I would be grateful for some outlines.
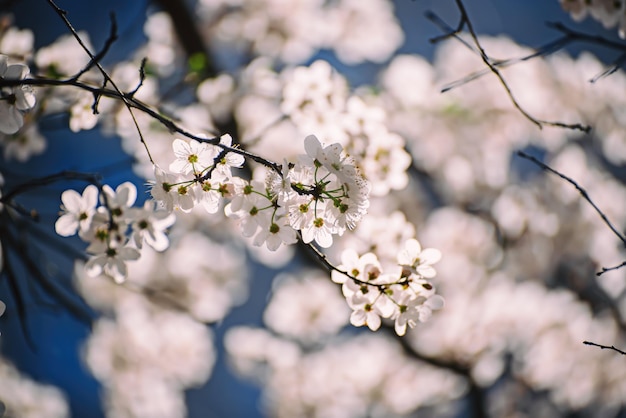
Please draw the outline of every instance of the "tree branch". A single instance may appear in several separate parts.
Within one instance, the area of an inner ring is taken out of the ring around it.
[[[487,66],[489,71],[497,77],[507,94],[514,107],[527,119],[534,124],[541,130],[544,125],[564,128],[586,132],[591,130],[590,126],[579,124],[569,124],[557,121],[547,121],[536,118],[526,111],[516,99],[510,87],[502,75],[498,68],[498,61],[493,61],[487,54],[482,46],[474,29],[471,21],[462,0],[455,0],[461,16],[457,28],[439,37],[431,39],[431,42],[437,42],[452,37],[458,40],[475,52],[480,56],[484,64]],[[466,26],[473,41],[474,47],[462,39],[457,35]],[[431,12],[428,16],[433,20],[435,15]],[[436,23],[443,22],[441,19],[437,18]],[[449,88],[442,90],[442,92],[449,91]]]

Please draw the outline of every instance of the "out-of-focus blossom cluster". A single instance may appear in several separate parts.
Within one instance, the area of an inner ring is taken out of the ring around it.
[[[574,60],[562,54],[501,69],[520,106],[539,119],[593,125],[592,135],[547,127],[540,132],[513,107],[498,80],[489,74],[439,95],[440,87],[485,69],[479,58],[454,41],[441,48],[433,65],[416,56],[398,56],[381,79],[384,88],[377,98],[392,116],[390,128],[405,135],[416,165],[428,175],[429,189],[443,205],[429,214],[403,210],[420,227],[420,239],[443,251],[446,260],[438,268],[437,289],[446,299],[446,308],[410,335],[412,345],[421,353],[469,366],[474,380],[486,388],[503,379],[520,380],[537,390],[546,390],[549,396],[536,404],[547,405],[553,412],[586,409],[613,411],[623,405],[623,385],[616,383],[626,371],[617,355],[610,360],[580,344],[584,339],[623,346],[624,273],[619,270],[596,278],[599,267],[619,265],[626,256],[623,246],[572,185],[555,176],[543,176],[538,168],[514,155],[517,149],[528,149],[537,156],[549,153],[548,163],[584,186],[593,200],[617,226],[626,224],[625,189],[598,158],[585,152],[594,143],[607,165],[624,162],[624,123],[620,115],[624,100],[616,95],[626,81],[621,72],[592,84],[587,81],[603,71],[602,65],[587,53]],[[480,38],[488,55],[502,59],[525,56],[531,52],[504,38]],[[424,193],[417,192],[412,200],[405,196],[393,205],[400,210],[423,203]],[[585,385],[563,384],[579,372]],[[507,406],[493,402],[495,416],[503,414]],[[360,240],[358,228],[354,237],[348,237],[347,247]]]
[[[539,130],[515,109],[499,81],[488,72],[479,56],[454,41],[441,45],[432,64],[417,56],[395,56],[375,88],[350,91],[347,80],[323,60],[299,66],[319,48],[333,48],[343,61],[386,60],[403,39],[386,1],[316,1],[209,0],[197,2],[202,31],[217,49],[235,44],[250,55],[238,71],[221,72],[205,67],[210,76],[192,87],[198,101],[176,100],[176,76],[187,72],[167,14],[151,14],[144,28],[149,41],[130,61],[117,64],[109,73],[123,91],[133,91],[136,99],[154,104],[188,132],[208,132],[210,137],[174,138],[170,130],[139,110],[132,116],[120,102],[102,97],[96,119],[92,94],[45,91],[46,111],[69,111],[71,130],[91,129],[97,124],[122,138],[123,148],[136,159],[136,172],[153,181],[152,194],[167,210],[155,212],[154,201],[135,209],[135,186],[103,187],[99,202],[96,187],[63,193],[64,211],[56,226],[61,236],[76,233],[89,243],[90,261],[76,268],[77,286],[87,301],[108,316],[98,321],[85,350],[85,362],[102,383],[110,416],[185,416],[183,391],[208,379],[215,357],[211,332],[198,322],[220,322],[247,294],[244,244],[283,255],[258,257],[260,261],[288,263],[297,239],[319,246],[336,269],[331,280],[312,274],[303,278],[279,277],[264,315],[266,329],[238,328],[228,332],[226,347],[237,372],[258,380],[264,391],[265,408],[273,416],[410,416],[431,411],[437,416],[454,416],[461,399],[484,389],[491,416],[554,416],[587,412],[610,416],[625,406],[626,368],[621,357],[580,344],[585,339],[623,348],[626,284],[624,269],[594,276],[601,267],[619,265],[626,257],[619,241],[572,186],[515,156],[523,148],[580,182],[621,231],[626,223],[626,190],[615,174],[626,160],[625,77],[620,71],[591,84],[586,81],[605,70],[590,54],[535,59],[500,69],[521,107],[539,119],[594,125],[591,134],[548,127]],[[4,33],[0,52],[26,63],[32,56],[42,73],[55,78],[76,74],[88,61],[67,38],[33,54],[24,33],[19,52],[9,51]],[[505,38],[480,38],[487,53],[497,59],[518,58],[533,53]],[[563,6],[581,18],[586,9],[599,16],[608,2],[569,2]],[[342,330],[347,323],[396,331],[376,336]],[[472,74],[476,76],[441,95],[441,87]],[[270,163],[263,167],[241,156],[249,152]],[[139,70],[142,56],[149,56],[144,79]],[[153,158],[137,138],[137,122]],[[390,339],[405,334],[404,349]],[[89,70],[80,80],[100,80]],[[225,126],[233,130],[233,136],[218,134]],[[37,127],[26,121],[21,133]],[[174,210],[183,215],[172,225]]]
[[[392,6],[383,0],[344,0],[329,2],[322,0],[300,0],[289,2],[277,0],[203,0],[198,3],[197,13],[200,19],[200,26],[207,41],[217,46],[221,43],[232,50],[233,45],[244,50],[251,50],[255,55],[274,57],[288,63],[304,62],[320,49],[332,49],[343,62],[356,63],[367,61],[383,62],[400,46],[404,39],[403,34],[393,13]]]
[[[618,27],[619,37],[626,38],[626,2],[619,0],[615,1],[609,0],[559,0],[561,6],[565,11],[570,13],[571,17],[576,21],[580,21],[589,15],[594,19],[600,22],[606,28]]]
[[[186,417],[184,389],[205,382],[211,372],[215,359],[211,332],[204,324],[197,322],[185,313],[151,306],[141,295],[127,296],[116,305],[116,320],[101,319],[97,322],[84,350],[85,361],[96,378],[102,382],[105,388],[105,408],[110,416],[145,417]]]
[[[141,258],[128,266],[128,278],[121,286],[104,275],[96,277],[88,276],[80,263],[75,269],[77,287],[88,303],[108,315],[97,321],[84,349],[84,358],[89,368],[104,387],[105,410],[109,416],[182,418],[187,415],[184,393],[187,388],[203,384],[210,376],[216,356],[211,330],[204,323],[220,322],[229,312],[232,307],[243,302],[247,295],[246,270],[241,266],[240,254],[225,244],[218,244],[199,232],[188,232],[195,228],[183,219],[174,227],[170,249],[162,254],[149,247],[143,249]]]
[[[397,56],[382,77],[378,94],[362,96],[361,101],[381,109],[390,131],[402,134],[420,174],[407,182],[411,192],[372,196],[368,213],[351,234],[340,236],[326,254],[338,265],[358,265],[361,271],[397,268],[398,256],[418,225],[420,240],[446,254],[437,269],[436,292],[446,298],[446,308],[406,334],[417,355],[468,370],[468,377],[454,377],[458,389],[433,398],[437,406],[450,405],[467,390],[462,381],[469,379],[489,391],[488,413],[504,417],[513,410],[521,416],[556,416],[571,412],[611,415],[623,407],[626,387],[622,382],[626,369],[621,356],[581,345],[584,339],[623,348],[626,289],[623,269],[596,276],[599,268],[618,265],[626,258],[622,244],[572,185],[557,177],[544,175],[538,168],[514,154],[524,148],[578,182],[615,225],[626,225],[626,189],[615,176],[615,166],[626,162],[622,92],[626,79],[620,71],[591,85],[588,80],[603,71],[603,65],[587,53],[574,60],[562,54],[501,69],[520,106],[539,119],[593,125],[592,134],[547,127],[540,131],[514,108],[498,80],[489,73],[440,95],[441,87],[485,68],[479,57],[453,41],[441,47],[433,65],[417,56]],[[236,369],[244,376],[256,378],[265,389],[267,409],[273,414],[288,416],[305,410],[316,416],[341,416],[375,415],[376,407],[363,412],[364,402],[337,404],[341,398],[327,394],[364,388],[341,372],[344,362],[358,369],[348,358],[332,363],[333,377],[324,375],[325,364],[338,357],[339,346],[348,350],[349,343],[335,343],[310,351],[311,341],[302,342],[298,326],[289,322],[287,299],[299,307],[297,295],[289,297],[287,289],[300,288],[289,281],[276,291],[264,317],[273,334],[263,330],[237,329],[230,334],[226,344]],[[501,59],[526,56],[532,52],[504,38],[480,38],[488,54]],[[403,415],[428,405],[417,400],[405,411],[384,409],[380,416]],[[258,63],[255,71],[259,80],[279,80]],[[370,350],[367,365],[358,370],[376,370],[375,350]],[[308,305],[293,316],[302,320],[311,309]],[[273,96],[259,91],[252,103],[269,103],[258,98]],[[324,343],[333,336],[308,331]],[[520,412],[529,406],[523,396],[531,396],[533,406],[525,415]],[[346,88],[337,83],[325,89],[334,93]],[[419,367],[414,359],[404,359],[406,367]],[[349,356],[359,356],[363,347],[350,349]],[[327,390],[329,383],[339,380],[343,386]],[[259,343],[243,347],[240,342],[246,338]],[[267,129],[276,136],[285,126]],[[329,379],[326,384],[314,383],[318,377]],[[280,312],[275,301],[284,301]],[[592,146],[600,155],[588,153]],[[375,251],[376,258],[364,255]]]
[[[20,373],[15,367],[2,357],[0,357],[0,416],[6,417],[35,418],[41,417],[60,418],[65,418],[69,417],[69,407],[66,399],[62,392],[54,386],[44,385],[37,383]]]
[[[309,273],[303,277],[280,276],[276,278],[273,295],[264,313],[264,320],[269,330],[241,327],[232,328],[226,336],[225,345],[234,368],[243,376],[262,382],[265,409],[273,416],[282,417],[302,416],[325,417],[401,416],[421,406],[432,406],[459,397],[464,392],[464,383],[453,374],[413,360],[403,354],[399,345],[382,336],[362,335],[355,338],[336,337],[336,333],[345,325],[346,310],[340,293],[323,277]]]
[[[55,229],[58,234],[65,237],[77,234],[89,245],[87,249],[90,257],[85,266],[88,275],[94,277],[103,273],[121,284],[127,277],[127,262],[138,259],[144,243],[158,251],[163,251],[168,247],[169,241],[165,232],[175,221],[174,215],[164,211],[157,211],[153,201],[146,201],[142,208],[133,208],[137,195],[137,189],[131,182],[125,182],[114,190],[108,185],[103,185],[99,206],[98,201],[99,190],[95,185],[88,185],[81,194],[72,189],[66,190],[61,197],[62,203],[60,216],[55,224]]]

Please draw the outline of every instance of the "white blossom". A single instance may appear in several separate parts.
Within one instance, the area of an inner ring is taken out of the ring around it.
[[[62,210],[61,215],[57,220],[55,224],[56,233],[62,236],[71,236],[78,232],[83,235],[91,228],[91,221],[96,211],[96,207],[98,202],[98,190],[96,186],[92,185],[88,185],[81,194],[71,189],[64,191],[61,196],[62,204],[61,208]]]
[[[26,85],[20,86],[0,88],[0,133],[9,134],[14,134],[23,126],[24,122],[22,113],[33,108],[36,100],[31,87]],[[22,80],[29,74],[29,70],[27,66],[23,64],[8,64],[8,56],[0,54],[0,79],[7,80]]]

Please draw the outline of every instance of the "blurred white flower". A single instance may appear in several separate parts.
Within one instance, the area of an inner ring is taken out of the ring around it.
[[[23,126],[24,122],[22,113],[33,108],[36,100],[31,87],[26,85],[11,87],[4,87],[0,89],[0,133],[9,134],[14,134]],[[27,66],[23,64],[8,64],[8,57],[0,53],[0,79],[7,80],[22,80],[29,74],[29,70]]]

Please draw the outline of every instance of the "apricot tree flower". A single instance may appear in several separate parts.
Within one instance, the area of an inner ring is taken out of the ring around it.
[[[440,259],[440,253],[437,258],[436,250],[424,251],[429,263],[420,264],[416,262],[416,254],[421,254],[421,248],[415,239],[406,240],[402,256],[398,256],[399,265],[385,271],[374,253],[367,253],[360,256],[354,249],[345,249],[341,256],[341,264],[332,273],[332,280],[337,283],[342,283],[342,290],[348,304],[352,308],[351,323],[356,326],[366,325],[372,330],[379,329],[382,317],[395,320],[395,332],[401,336],[405,334],[407,325],[412,328],[419,322],[423,322],[430,318],[432,311],[443,307],[443,298],[435,293],[435,287],[411,266],[416,263],[431,278],[437,274],[431,265]],[[409,266],[401,264],[409,261]]]
[[[126,279],[127,273],[126,261],[136,260],[140,257],[140,253],[137,249],[127,246],[120,247],[110,246],[103,251],[95,254],[89,259],[85,265],[85,269],[88,275],[94,277],[103,273],[111,278],[117,283],[121,283]]]
[[[420,243],[416,239],[411,239],[406,242],[404,248],[398,255],[398,264],[408,267],[416,274],[424,278],[431,278],[435,276],[436,272],[432,265],[441,259],[441,253],[438,249],[429,248],[422,250]]]
[[[202,173],[208,167],[213,163],[213,160],[217,155],[214,149],[207,144],[193,140],[189,141],[185,141],[181,139],[175,139],[172,145],[176,159],[170,165],[170,170],[175,173],[180,173],[185,175]]]
[[[24,124],[22,112],[32,109],[35,104],[35,97],[30,86],[24,85],[0,89],[0,132],[6,134],[15,134]],[[23,64],[8,64],[8,56],[0,54],[0,79],[11,80],[20,80],[24,78],[29,74],[29,70],[27,66]]]
[[[66,190],[62,195],[62,212],[54,227],[60,236],[70,236],[78,231],[81,238],[89,244],[86,250],[91,255],[84,268],[89,276],[104,274],[119,284],[125,280],[127,273],[126,262],[136,260],[140,257],[144,242],[157,251],[164,251],[169,245],[169,240],[164,231],[174,223],[174,215],[166,211],[155,211],[155,201],[151,200],[146,201],[142,208],[133,207],[137,196],[136,185],[126,181],[114,189],[107,185],[102,186],[103,193],[98,200],[98,188],[89,184],[81,194],[73,190]],[[101,205],[97,206],[99,200]]]
[[[132,218],[132,235],[133,241],[137,248],[141,249],[144,241],[151,247],[157,251],[164,251],[169,245],[169,240],[165,232],[175,221],[175,214],[164,211],[155,211],[155,202],[151,200],[147,200],[144,204],[143,208],[132,208],[130,217]]]
[[[62,204],[61,208],[62,210],[61,215],[57,220],[55,224],[55,229],[58,234],[65,237],[73,235],[77,233],[82,234],[86,233],[91,225],[91,220],[96,210],[96,206],[98,202],[98,191],[97,187],[93,185],[89,185],[84,190],[82,195],[71,189],[64,191],[61,196]]]

